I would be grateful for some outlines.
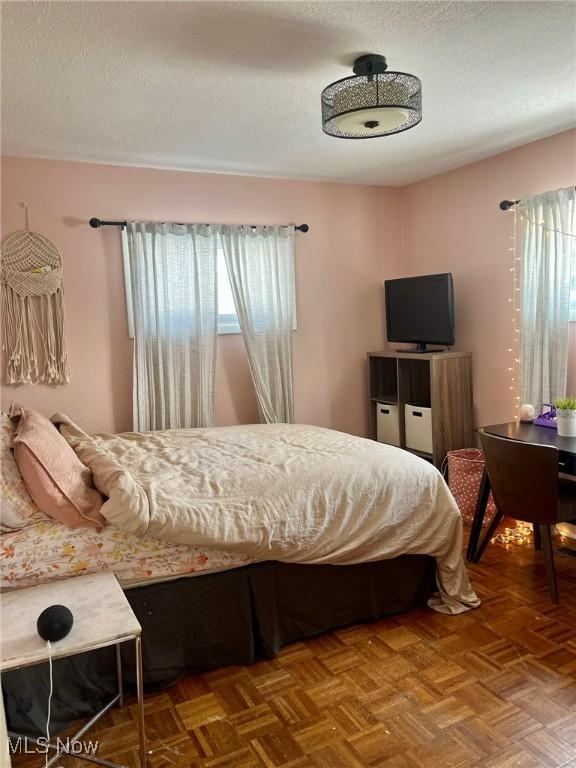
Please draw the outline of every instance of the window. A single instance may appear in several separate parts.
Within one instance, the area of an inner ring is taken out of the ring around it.
[[[218,310],[218,334],[224,334],[241,333],[240,328],[229,278],[222,246],[219,246],[217,256]]]
[[[217,320],[217,334],[232,334],[241,332],[235,306],[224,255],[223,247],[219,244],[217,255],[217,308],[218,313]],[[132,293],[130,281],[130,271],[127,240],[123,229],[122,233],[125,285],[129,333],[130,338],[134,338],[134,323],[132,311]],[[182,316],[182,325],[186,326],[192,319],[183,311]],[[172,320],[174,323],[174,311],[172,311]]]
[[[223,247],[220,243],[217,252],[217,334],[237,334],[241,333],[240,327],[225,259]],[[122,230],[125,290],[126,294],[129,334],[129,338],[134,338],[134,323],[132,311],[132,293],[130,281],[130,273],[128,248],[125,231]],[[182,316],[182,325],[184,326],[190,322],[189,316],[183,311]],[[297,330],[295,295],[294,297],[294,311],[293,330]],[[174,322],[174,311],[172,311],[172,319]]]
[[[228,334],[241,333],[238,317],[236,311],[232,290],[226,265],[223,247],[219,244],[218,248],[217,261],[218,304],[218,334]],[[296,300],[294,284],[294,303],[293,330],[297,330]]]

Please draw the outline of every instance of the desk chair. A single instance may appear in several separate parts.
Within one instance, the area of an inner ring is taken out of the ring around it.
[[[559,452],[557,448],[512,440],[487,434],[483,430],[479,430],[486,463],[486,467],[497,510],[475,555],[474,562],[478,562],[504,516],[533,524],[535,549],[543,549],[551,598],[553,603],[558,603],[558,594],[552,544],[551,527],[557,523],[576,521],[576,482],[559,479]]]

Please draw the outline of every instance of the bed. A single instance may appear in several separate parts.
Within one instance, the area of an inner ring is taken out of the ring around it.
[[[63,415],[53,419],[84,464],[91,469],[95,486],[107,498],[100,512],[108,522],[102,533],[87,529],[68,529],[55,522],[42,522],[4,538],[2,553],[2,587],[13,588],[104,568],[116,572],[143,627],[145,678],[148,685],[165,686],[192,668],[252,662],[259,657],[272,657],[284,643],[357,621],[367,621],[425,604],[443,613],[460,613],[480,604],[469,583],[462,557],[462,525],[459,512],[440,474],[431,465],[403,451],[333,431],[301,425],[254,425],[243,427],[89,436]],[[61,662],[57,674],[58,695],[54,703],[55,727],[65,727],[73,718],[92,712],[113,686],[113,659],[104,652]],[[45,669],[13,672],[4,679],[9,724],[21,732],[41,728],[42,708],[37,706],[37,692],[46,685]],[[125,658],[129,681],[132,659]]]

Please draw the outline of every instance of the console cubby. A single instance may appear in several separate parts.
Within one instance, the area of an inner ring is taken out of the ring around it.
[[[370,421],[371,437],[377,440],[377,411],[379,403],[397,406],[399,441],[400,447],[432,462],[439,468],[448,451],[473,446],[471,357],[469,353],[452,352],[420,353],[382,351],[369,353],[370,407]],[[416,407],[422,408],[431,429],[431,451],[425,451],[409,448],[406,439],[406,419],[413,417]]]

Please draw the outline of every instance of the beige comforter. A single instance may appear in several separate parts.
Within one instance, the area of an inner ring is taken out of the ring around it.
[[[436,557],[439,593],[431,602],[431,608],[455,614],[480,605],[471,587],[462,558],[463,528],[460,513],[440,473],[431,464],[399,449],[327,429],[298,425],[262,425],[89,436],[63,415],[53,419],[81,459],[92,471],[96,487],[109,498],[101,509],[106,520],[138,536],[150,535],[165,541],[240,552],[253,559],[305,563],[351,564],[391,558],[404,554],[426,554]]]

